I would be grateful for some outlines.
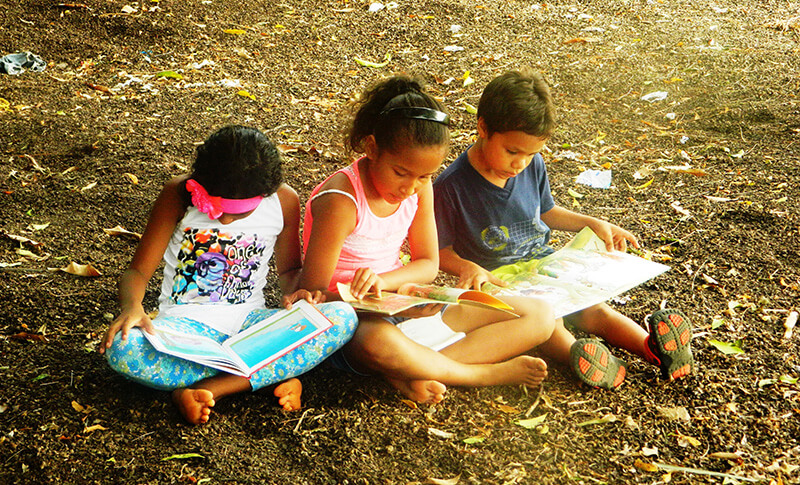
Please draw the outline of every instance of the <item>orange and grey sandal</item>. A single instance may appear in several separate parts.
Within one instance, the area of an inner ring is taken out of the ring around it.
[[[655,312],[647,318],[650,337],[648,341],[648,345],[659,362],[663,378],[673,380],[691,374],[694,367],[693,355],[691,350],[692,328],[689,318],[682,311],[674,309],[664,309]]]
[[[611,354],[608,348],[596,339],[583,338],[575,341],[570,348],[570,359],[573,370],[582,381],[591,386],[611,390],[617,388],[624,381],[627,371],[625,363]]]

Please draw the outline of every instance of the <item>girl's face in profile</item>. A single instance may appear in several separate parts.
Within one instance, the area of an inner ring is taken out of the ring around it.
[[[375,194],[391,205],[395,205],[415,194],[426,184],[430,184],[433,178],[440,167],[449,149],[448,144],[427,146],[404,146],[394,151],[378,150],[373,142],[366,145],[366,154],[369,161],[368,169],[370,181]]]

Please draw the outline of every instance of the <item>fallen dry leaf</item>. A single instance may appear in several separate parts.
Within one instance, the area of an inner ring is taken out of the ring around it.
[[[702,444],[699,440],[693,437],[681,434],[682,433],[676,433],[677,439],[678,437],[678,442],[679,446],[684,447],[690,445],[693,447],[698,447]]]
[[[98,430],[107,430],[107,428],[103,427],[104,426],[97,424],[99,425],[93,425],[88,427],[84,429],[83,433],[89,433]]]
[[[435,485],[458,485],[460,478],[460,474],[450,479],[427,478],[426,484]]]
[[[504,413],[509,414],[519,414],[520,412],[517,408],[503,404],[495,404],[495,405],[498,409]]]
[[[142,235],[141,234],[129,231],[119,225],[109,229],[102,229],[105,233],[111,236],[128,236],[133,237],[137,239],[141,239]]]
[[[58,269],[61,271],[78,276],[87,277],[95,277],[103,275],[97,270],[89,264],[84,265],[73,262],[70,262],[67,266]]]
[[[686,217],[691,217],[691,213],[687,210],[682,207],[680,201],[673,201],[670,205],[675,211],[682,215]]]
[[[10,239],[18,242],[24,244],[29,244],[33,246],[40,246],[43,244],[36,241],[25,237],[12,234],[4,232],[0,232],[3,235]]]
[[[691,168],[687,169],[680,169],[676,170],[676,172],[681,173],[685,173],[697,176],[707,176],[708,174],[705,170],[701,169],[698,169]]]
[[[735,462],[740,465],[744,462],[743,458],[739,455],[735,453],[727,452],[714,452],[716,453],[711,453],[707,455],[710,458],[720,459],[727,460]]]
[[[113,95],[114,94],[112,90],[108,87],[107,86],[99,85],[88,82],[86,82],[85,85],[90,88],[101,92],[105,94]]]
[[[654,465],[655,464],[645,462],[638,459],[634,461],[634,466],[639,469],[647,472],[654,473],[659,470],[658,466]]]
[[[436,428],[429,427],[428,430],[428,434],[444,439],[451,439],[455,438],[455,434],[450,432],[440,430]]]
[[[20,332],[9,337],[9,338],[17,340],[21,340],[38,341],[47,342],[47,338],[43,335],[39,334],[35,334],[27,332]]]

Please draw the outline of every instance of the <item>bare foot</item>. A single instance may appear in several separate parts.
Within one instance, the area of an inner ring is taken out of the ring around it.
[[[199,424],[206,423],[209,419],[211,409],[215,404],[213,393],[209,390],[203,389],[182,388],[172,391],[172,400],[184,418],[191,424]]]
[[[497,365],[499,366],[497,376],[499,380],[498,384],[523,384],[529,387],[538,387],[547,376],[547,364],[542,359],[526,355],[523,355]]]
[[[432,380],[404,380],[387,378],[387,380],[405,396],[413,401],[421,403],[440,403],[444,398],[444,394],[446,390],[446,386],[438,381]]]
[[[274,394],[279,400],[279,405],[283,407],[284,410],[289,411],[301,409],[301,402],[302,384],[298,379],[293,378],[279,384],[274,390]]]

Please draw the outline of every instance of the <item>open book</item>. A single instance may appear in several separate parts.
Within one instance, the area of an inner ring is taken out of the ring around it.
[[[232,374],[249,377],[258,370],[318,335],[333,327],[333,323],[309,303],[302,300],[294,303],[291,310],[283,310],[229,338],[221,344],[208,337],[177,332],[173,330],[155,327],[155,335],[142,332],[150,342],[158,351],[208,366]]]
[[[395,293],[383,291],[380,297],[372,293],[361,299],[355,298],[350,291],[349,285],[337,282],[337,287],[342,299],[352,305],[355,309],[392,315],[418,305],[427,304],[463,304],[498,310],[517,316],[513,311],[512,307],[496,297],[482,291],[452,288],[429,285],[405,284]]]
[[[504,266],[491,272],[508,283],[509,287],[500,287],[487,283],[482,286],[482,290],[494,295],[515,295],[539,298],[550,303],[557,317],[567,315],[605,301],[630,289],[668,270],[668,266],[620,251],[606,251],[604,242],[588,226],[577,234],[567,246],[543,258]]]

